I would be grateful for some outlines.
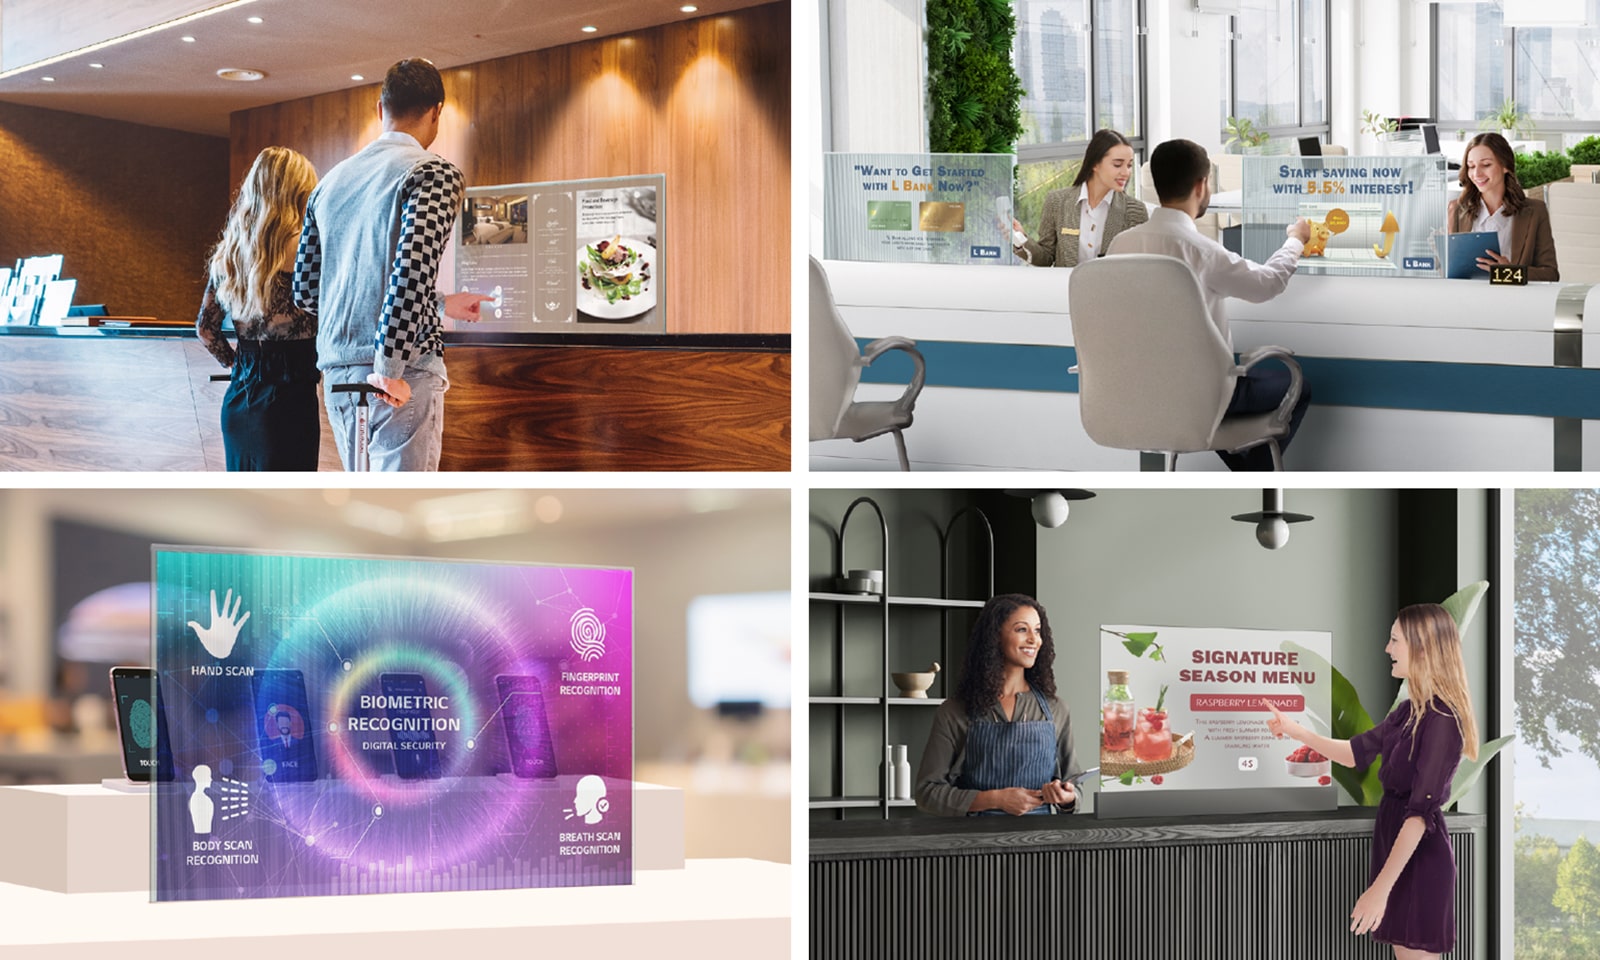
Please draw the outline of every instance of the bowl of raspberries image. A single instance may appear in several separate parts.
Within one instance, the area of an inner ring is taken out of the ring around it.
[[[1308,746],[1301,746],[1286,758],[1286,765],[1288,773],[1293,776],[1308,778],[1319,778],[1331,774],[1331,761]]]

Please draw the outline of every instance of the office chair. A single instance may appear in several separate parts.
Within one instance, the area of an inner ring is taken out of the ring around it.
[[[909,463],[902,431],[912,423],[914,406],[925,380],[925,361],[912,340],[900,336],[880,339],[859,348],[839,313],[827,277],[818,260],[813,256],[810,260],[810,386],[809,437],[811,441],[846,438],[859,442],[888,433],[893,433],[901,471],[909,471]],[[904,394],[895,401],[859,402],[853,400],[862,369],[891,349],[907,352],[914,362],[914,375]]]
[[[1275,471],[1284,469],[1278,439],[1288,434],[1291,415],[1302,391],[1303,376],[1290,351],[1274,346],[1262,347],[1237,361],[1210,318],[1197,279],[1184,261],[1160,255],[1139,254],[1103,257],[1075,268],[1069,282],[1069,307],[1078,362],[1080,415],[1086,433],[1101,446],[1163,454],[1165,470],[1175,470],[1177,453],[1205,451],[1240,452],[1269,443]],[[1224,417],[1237,376],[1267,359],[1279,359],[1291,369],[1291,388],[1274,412]]]

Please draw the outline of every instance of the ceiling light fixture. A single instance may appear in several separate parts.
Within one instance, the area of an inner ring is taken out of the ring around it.
[[[247,68],[223,68],[216,71],[216,75],[223,80],[239,82],[252,82],[264,79],[266,75],[264,71]]]
[[[192,43],[196,42],[196,37],[189,35],[185,35],[179,38],[181,41],[187,43]]]
[[[353,81],[364,81],[364,75],[358,74],[353,74],[350,79]]]
[[[698,7],[693,4],[686,4],[680,7],[680,11],[686,13],[692,13],[697,11]]]
[[[581,31],[587,33],[592,33],[597,32],[598,28],[592,25],[586,25],[581,27]]]
[[[55,78],[52,76],[44,76],[40,78],[44,82],[51,83],[55,82]]]
[[[1261,546],[1270,550],[1280,549],[1287,543],[1290,533],[1288,524],[1311,521],[1315,517],[1283,511],[1283,491],[1279,489],[1263,489],[1262,494],[1263,507],[1261,511],[1232,516],[1234,521],[1256,523],[1256,538]]]
[[[92,62],[87,65],[92,69],[103,69],[104,65],[101,63],[96,62]]]
[[[258,16],[252,16],[247,18],[247,22],[251,24],[259,24],[263,23],[263,19]]]
[[[1052,529],[1060,526],[1067,520],[1069,513],[1069,501],[1090,499],[1096,496],[1095,492],[1078,489],[1027,490],[1014,489],[1005,491],[1008,495],[1031,500],[1031,513],[1035,521],[1041,526]]]
[[[183,25],[255,2],[257,0],[228,0],[212,7],[102,41],[84,46],[36,61],[0,71],[0,81],[30,71],[37,70],[136,39],[171,30]]]

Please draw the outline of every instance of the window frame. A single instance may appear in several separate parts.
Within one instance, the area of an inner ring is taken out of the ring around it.
[[[1140,80],[1139,92],[1135,100],[1135,125],[1139,134],[1128,137],[1138,163],[1142,164],[1148,150],[1148,111],[1149,89],[1148,60],[1148,21],[1147,0],[1138,0],[1134,3],[1136,72]],[[1089,139],[1032,144],[1017,144],[1015,149],[1018,165],[1043,162],[1057,162],[1083,158]],[[1088,46],[1089,54],[1086,66],[1090,117],[1096,116],[1100,93],[1096,63],[1097,5],[1095,0],[1085,0],[1089,21],[1087,27],[1090,39]],[[1021,36],[1021,24],[1016,35]],[[1014,42],[1013,57],[1017,56]]]
[[[1275,125],[1256,128],[1268,134],[1269,140],[1291,141],[1302,136],[1317,136],[1327,142],[1332,134],[1331,118],[1333,111],[1332,57],[1329,47],[1332,34],[1332,0],[1319,0],[1321,7],[1322,32],[1320,42],[1322,46],[1322,116],[1309,123],[1305,115],[1308,92],[1303,81],[1305,74],[1302,58],[1307,44],[1304,17],[1296,17],[1294,42],[1295,60],[1294,66],[1295,86],[1294,108],[1298,123],[1290,125]],[[1227,108],[1219,134],[1219,142],[1227,143],[1227,117],[1238,117],[1238,45],[1243,36],[1238,30],[1238,15],[1229,15],[1228,20],[1227,86],[1226,95]],[[1302,0],[1290,0],[1298,6]]]

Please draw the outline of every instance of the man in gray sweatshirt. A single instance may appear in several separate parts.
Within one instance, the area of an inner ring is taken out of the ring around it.
[[[332,385],[365,381],[383,389],[388,396],[371,410],[369,454],[372,470],[436,470],[441,456],[443,397],[447,389],[440,324],[441,314],[462,321],[478,321],[480,303],[492,297],[466,293],[442,295],[436,291],[439,262],[461,206],[464,184],[460,169],[426,149],[437,137],[444,98],[443,80],[431,61],[417,58],[398,61],[387,73],[378,104],[384,132],[379,138],[329,171],[310,196],[296,260],[294,289],[297,305],[318,315],[317,351],[329,417],[344,467],[352,470],[356,439],[355,394],[333,394]]]

